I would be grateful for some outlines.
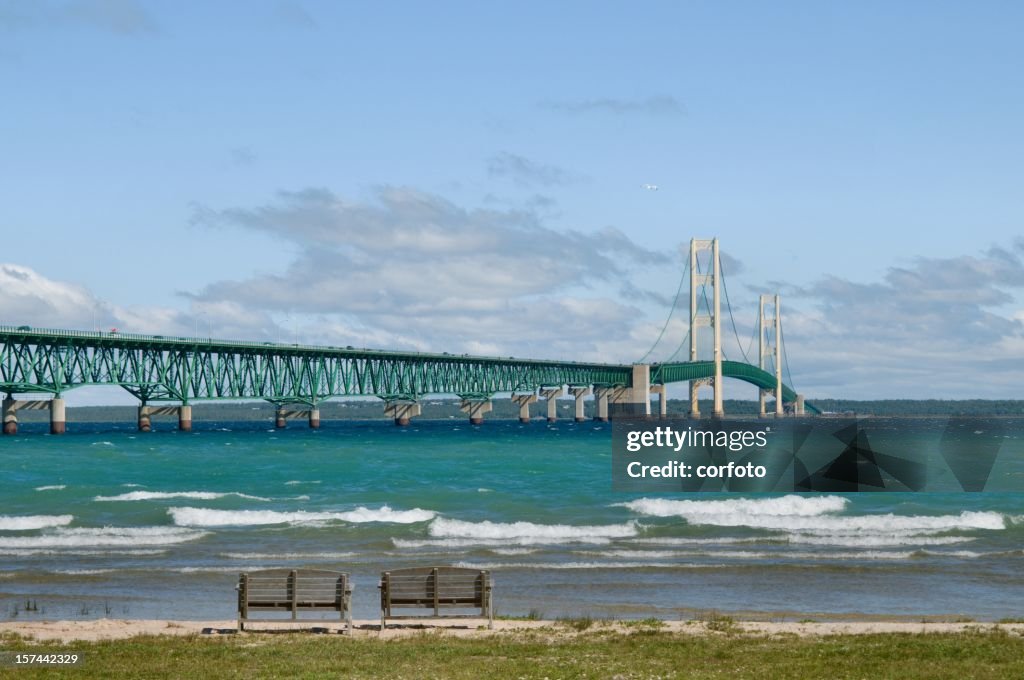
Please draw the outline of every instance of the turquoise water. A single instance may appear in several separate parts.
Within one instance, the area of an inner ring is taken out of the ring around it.
[[[380,570],[405,566],[447,564],[485,567],[494,570],[498,613],[680,618],[707,610],[778,617],[967,616],[981,620],[1024,616],[1024,493],[795,495],[683,494],[620,494],[611,492],[611,426],[604,424],[489,422],[477,427],[461,421],[419,422],[405,429],[379,422],[326,423],[318,432],[297,425],[279,432],[259,423],[196,423],[196,431],[138,433],[128,426],[71,424],[67,436],[42,435],[43,426],[25,425],[20,435],[0,438],[0,617],[94,617],[228,619],[235,615],[234,586],[239,571],[280,566],[335,568],[353,573],[355,616],[374,619]],[[1007,429],[1000,475],[1022,475],[1024,426],[1015,421]],[[25,600],[35,601],[40,612],[23,612]]]

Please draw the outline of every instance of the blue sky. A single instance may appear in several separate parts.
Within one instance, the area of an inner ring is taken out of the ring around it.
[[[693,237],[720,237],[740,336],[749,338],[759,292],[781,291],[793,382],[812,397],[1020,397],[1024,362],[1024,191],[1024,44],[1018,39],[1024,11],[1018,3],[394,3],[286,1],[163,3],[140,0],[0,1],[0,181],[0,322],[59,327],[113,326],[142,332],[206,334],[378,347],[624,361],[643,356],[662,326],[681,271],[680,246]],[[669,355],[685,334],[685,320],[674,320],[653,359]],[[751,398],[753,390],[737,384],[731,395]]]

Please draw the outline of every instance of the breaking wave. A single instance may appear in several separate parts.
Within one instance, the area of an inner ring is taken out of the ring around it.
[[[12,516],[0,515],[0,531],[25,531],[64,526],[71,523],[74,518],[72,515],[40,515]]]
[[[807,498],[790,495],[779,498],[696,501],[682,501],[659,499],[642,499],[619,504],[641,514],[660,517],[681,517],[692,525],[702,525],[764,529],[800,534],[823,535],[835,537],[869,534],[872,539],[883,536],[894,538],[934,534],[957,530],[1002,530],[1007,527],[1003,514],[989,511],[964,511],[954,515],[917,515],[903,516],[890,513],[873,515],[840,516],[833,514],[845,508],[848,501],[842,497],[830,496]]]
[[[71,548],[113,546],[148,546],[171,545],[187,542],[206,536],[209,532],[177,527],[105,527],[103,528],[61,528],[51,533],[28,537],[0,537],[0,549],[37,548],[56,548],[67,547]]]
[[[676,500],[644,498],[614,505],[620,507],[626,507],[641,514],[660,517],[681,517],[722,516],[734,515],[745,516],[814,517],[829,513],[835,513],[844,510],[849,503],[848,499],[837,496],[805,497],[792,494],[777,498],[749,499],[745,498],[722,500]]]
[[[236,492],[216,492],[194,491],[168,492],[140,491],[134,491],[114,496],[97,496],[92,500],[101,502],[116,501],[131,501],[160,500],[180,498],[200,500],[212,500],[230,496],[259,501],[268,501],[272,499]]]
[[[535,542],[570,542],[634,537],[639,532],[639,524],[635,521],[612,525],[551,525],[526,522],[498,523],[489,521],[473,522],[442,518],[437,518],[428,527],[429,535],[436,538],[477,539],[476,543],[494,541]]]
[[[350,511],[334,512],[247,510],[221,510],[186,507],[172,507],[167,510],[176,525],[183,526],[201,526],[206,527],[320,522],[333,520],[355,523],[380,522],[407,524],[428,521],[435,518],[436,512],[417,508],[410,510],[392,510],[389,506],[385,505],[378,509],[360,507]]]

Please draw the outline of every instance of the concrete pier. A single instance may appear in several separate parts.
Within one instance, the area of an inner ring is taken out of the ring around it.
[[[537,402],[538,398],[537,394],[533,393],[517,394],[513,393],[510,400],[520,408],[519,415],[519,422],[525,424],[530,422],[530,405]]]
[[[468,415],[471,424],[476,425],[483,424],[483,415],[493,410],[493,403],[488,399],[467,399],[463,398],[459,409]]]
[[[184,404],[178,407],[178,430],[184,432],[190,432],[192,429],[192,409],[190,405]]]
[[[541,387],[540,394],[547,402],[547,422],[552,423],[557,421],[557,398],[563,394],[563,387]]]
[[[609,411],[608,407],[609,401],[609,397],[612,395],[615,388],[604,386],[595,386],[594,391],[596,406],[594,420],[600,422],[607,422],[609,419]]]
[[[795,408],[795,415],[800,416],[805,416],[805,402],[804,395],[798,393],[796,397]]]
[[[575,422],[580,423],[585,422],[585,408],[584,399],[592,393],[592,389],[588,386],[582,386],[578,387],[570,387],[569,392],[575,399]]]
[[[275,412],[275,427],[279,429],[285,428],[288,420],[307,419],[311,429],[318,429],[320,426],[320,413],[318,408],[295,410],[289,410],[283,405],[278,405]]]
[[[421,407],[419,402],[411,400],[389,400],[385,402],[385,416],[392,417],[396,426],[409,426],[412,417],[421,415]]]
[[[650,399],[651,386],[650,379],[650,366],[646,364],[634,364],[632,368],[632,386],[629,396],[629,400],[636,412],[635,415],[639,417],[647,417],[651,416]]]
[[[50,434],[64,434],[66,431],[66,411],[64,399],[56,396],[51,399],[49,404],[50,416]]]
[[[150,432],[152,428],[151,420],[150,407],[141,404],[138,408],[137,422],[138,432]]]
[[[12,435],[18,432],[17,410],[51,410],[51,433],[56,434],[65,433],[65,407],[64,400],[58,397],[52,400],[17,400],[11,397],[3,399],[3,433]]]
[[[138,429],[142,432],[150,432],[152,429],[152,418],[159,416],[171,416],[180,418],[180,407],[174,406],[159,406],[141,405],[138,410]],[[191,427],[191,416],[189,413],[189,427]]]
[[[667,419],[667,400],[666,387],[663,383],[658,385],[651,385],[650,390],[651,394],[658,394],[658,415],[659,419]]]
[[[3,400],[3,434],[10,435],[18,434],[18,427],[16,401],[9,396]]]

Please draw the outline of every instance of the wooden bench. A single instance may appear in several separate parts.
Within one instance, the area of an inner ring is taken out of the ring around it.
[[[337,611],[351,635],[352,626],[351,609],[351,597],[352,589],[349,574],[335,571],[321,570],[272,569],[239,574],[238,587],[238,630],[243,631],[245,623],[258,622],[298,623],[297,615],[301,611],[321,612],[326,611]],[[249,617],[252,611],[272,611],[290,613],[291,619],[277,618],[255,619]],[[300,622],[308,625],[310,620]]]
[[[387,619],[422,619],[426,616],[397,616],[392,613],[392,609],[411,608],[433,610],[433,618],[487,618],[489,628],[493,628],[492,583],[489,571],[456,567],[416,567],[383,572],[380,584],[381,608],[381,632],[385,628]],[[440,613],[442,609],[465,609],[480,608],[480,615],[448,615]]]

